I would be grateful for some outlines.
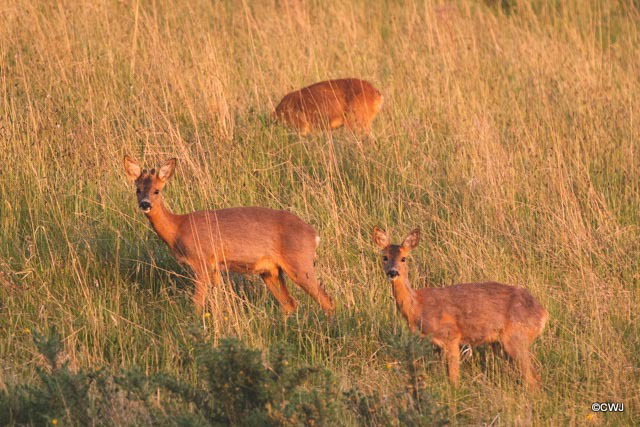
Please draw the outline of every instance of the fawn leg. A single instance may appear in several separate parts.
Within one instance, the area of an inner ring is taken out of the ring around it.
[[[335,129],[341,127],[344,123],[345,122],[343,117],[342,116],[331,119],[329,122],[329,128],[331,129]]]
[[[315,300],[319,303],[325,312],[325,313],[330,314],[334,311],[335,307],[332,299],[319,284],[316,279],[312,264],[303,269],[290,268],[285,270],[294,283],[295,283],[302,288]]]
[[[368,135],[370,132],[370,128],[367,122],[359,118],[355,112],[346,115],[344,121],[345,127],[351,131],[355,134],[359,136]]]
[[[195,274],[195,291],[192,299],[196,307],[197,312],[202,312],[205,304],[206,295],[207,295],[210,277],[205,265],[200,264],[196,264],[192,267]]]
[[[209,276],[211,280],[211,283],[213,287],[219,287],[222,282],[222,276],[220,270],[220,268],[218,268],[213,271],[209,271]]]
[[[451,382],[454,386],[457,386],[459,382],[459,362],[460,358],[459,349],[459,339],[454,339],[454,340],[447,342],[444,348],[447,363],[449,378]]]
[[[530,353],[529,351],[528,344],[521,339],[519,339],[514,335],[509,335],[503,342],[503,346],[505,350],[514,360],[518,366],[528,386],[534,388],[538,388],[538,380],[532,366]]]
[[[265,283],[267,287],[282,306],[286,316],[295,311],[297,304],[295,300],[290,295],[287,288],[282,274],[282,270],[278,268],[274,268],[273,270],[267,271],[261,273],[261,277]]]

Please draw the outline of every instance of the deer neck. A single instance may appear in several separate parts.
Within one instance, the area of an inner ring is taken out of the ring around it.
[[[399,276],[392,281],[393,293],[398,309],[408,321],[411,328],[415,319],[416,303],[415,292],[411,287],[407,276]]]
[[[154,205],[150,211],[146,213],[147,216],[154,230],[163,241],[172,249],[178,233],[179,221],[181,216],[173,214],[165,205],[163,200],[159,199]]]

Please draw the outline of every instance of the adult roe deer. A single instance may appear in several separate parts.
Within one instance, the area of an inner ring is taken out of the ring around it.
[[[465,283],[442,288],[424,288],[414,291],[409,284],[406,258],[411,250],[418,245],[420,237],[420,229],[415,229],[406,237],[401,245],[391,244],[387,232],[374,226],[373,241],[381,249],[384,272],[391,282],[397,306],[408,322],[411,333],[417,330],[424,336],[428,336],[434,344],[442,349],[447,362],[450,381],[456,386],[459,378],[459,344],[479,345],[485,343],[499,342],[518,365],[528,385],[535,387],[539,380],[532,366],[529,349],[531,344],[542,331],[548,318],[548,313],[526,289],[498,283]]]
[[[383,97],[377,89],[369,82],[353,78],[347,78],[320,82],[285,95],[276,108],[275,117],[283,123],[295,128],[303,135],[322,128],[335,129],[344,125],[353,130],[360,130],[368,134],[370,130],[371,124],[383,101]]]
[[[125,172],[129,179],[135,182],[138,204],[150,221],[153,228],[162,240],[167,244],[178,261],[189,265],[195,273],[195,285],[194,302],[199,311],[203,308],[210,280],[216,285],[221,281],[221,271],[259,274],[287,315],[296,309],[296,302],[290,295],[285,284],[284,273],[316,300],[327,313],[335,308],[332,300],[316,280],[313,265],[315,251],[320,239],[312,227],[290,212],[258,207],[240,207],[216,210],[198,211],[182,215],[173,214],[164,204],[161,192],[168,179],[172,176],[176,165],[176,159],[170,159],[157,170],[142,170],[137,162],[125,155],[124,160]]]

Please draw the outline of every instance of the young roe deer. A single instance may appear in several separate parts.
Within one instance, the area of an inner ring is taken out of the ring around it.
[[[313,266],[315,251],[320,239],[312,227],[290,212],[259,207],[240,207],[216,210],[198,211],[182,215],[173,214],[164,204],[161,191],[173,173],[176,165],[176,159],[170,159],[157,170],[142,170],[137,162],[125,155],[124,164],[127,177],[135,182],[138,204],[150,221],[153,228],[162,240],[167,244],[178,261],[189,265],[195,273],[195,291],[193,299],[198,310],[203,309],[210,280],[216,285],[221,281],[221,271],[259,274],[287,315],[296,309],[296,301],[290,296],[285,283],[284,273],[316,300],[327,313],[335,309],[332,300],[317,282]]]
[[[531,344],[542,331],[548,318],[548,313],[526,289],[498,283],[465,283],[442,288],[425,288],[413,291],[409,283],[406,259],[412,249],[418,245],[420,237],[420,229],[415,229],[406,237],[401,245],[391,244],[387,232],[374,226],[373,241],[381,249],[384,272],[391,282],[397,306],[408,322],[411,332],[419,331],[421,335],[429,337],[434,344],[442,349],[447,362],[450,381],[456,386],[459,378],[459,348],[460,344],[479,345],[485,343],[499,342],[518,365],[528,385],[535,387],[539,381],[532,365],[529,349]]]
[[[374,117],[382,105],[383,97],[377,89],[368,81],[352,78],[323,81],[287,94],[280,102],[275,111],[275,117],[283,123],[297,129],[304,136],[313,130],[324,129],[335,129],[345,125],[352,130],[359,130],[368,134]]]

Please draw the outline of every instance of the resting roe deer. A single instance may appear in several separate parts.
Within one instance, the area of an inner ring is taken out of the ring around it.
[[[369,82],[353,78],[335,80],[323,81],[290,93],[285,96],[276,108],[275,115],[281,122],[295,128],[304,136],[313,130],[326,128],[335,129],[345,125],[350,129],[362,131],[369,134],[372,121],[382,105],[383,97],[377,89]]]
[[[385,230],[374,227],[373,241],[381,249],[384,272],[391,282],[397,306],[408,322],[411,332],[419,331],[424,336],[430,337],[432,343],[441,348],[446,358],[450,381],[456,386],[459,378],[459,348],[460,344],[479,345],[485,343],[499,342],[518,365],[528,385],[536,386],[539,380],[532,366],[529,348],[536,337],[540,335],[548,318],[548,313],[526,289],[498,283],[465,283],[442,288],[425,288],[414,291],[409,284],[406,257],[419,244],[420,232],[417,228],[407,236],[401,245],[392,245]]]
[[[296,302],[290,295],[285,284],[284,273],[316,300],[327,313],[335,308],[332,300],[316,280],[313,265],[315,251],[320,239],[312,227],[290,212],[258,207],[240,207],[216,210],[198,211],[182,215],[173,214],[164,204],[161,191],[175,169],[176,159],[170,159],[157,170],[142,170],[136,162],[125,155],[124,166],[128,178],[135,182],[139,208],[145,213],[159,237],[167,244],[178,261],[190,266],[195,274],[195,291],[193,299],[198,311],[204,307],[208,286],[211,281],[216,285],[221,282],[221,271],[259,274],[287,315],[296,309]]]

